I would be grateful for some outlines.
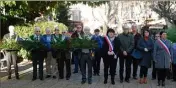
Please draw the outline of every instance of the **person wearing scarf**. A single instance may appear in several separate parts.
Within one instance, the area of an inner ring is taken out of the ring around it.
[[[52,51],[52,57],[53,55],[52,63],[52,67],[51,71],[52,70],[53,77],[55,80],[56,76],[56,75],[59,70],[59,63],[60,55],[60,51],[55,49],[50,50]],[[62,36],[59,32],[59,28],[57,27],[55,27],[54,32],[55,33],[51,35],[52,39],[51,42],[54,43],[59,41],[57,40],[61,40],[61,36]]]
[[[43,80],[43,69],[44,55],[45,54],[44,51],[40,50],[36,49],[38,50],[32,50],[31,53],[32,58],[33,72],[33,76],[32,81],[36,80],[37,78],[37,63],[39,66],[39,79],[42,80]],[[40,27],[35,27],[34,31],[34,35],[32,35],[28,38],[30,38],[30,40],[34,41],[38,41],[42,42],[42,35],[40,33]]]
[[[149,30],[144,30],[143,33],[143,38],[140,39],[137,45],[137,48],[141,51],[142,55],[142,58],[139,64],[140,66],[140,78],[139,83],[141,84],[145,83],[146,85],[147,81],[147,77],[148,69],[149,68],[151,67],[152,57],[153,45],[153,41],[151,37],[149,36],[150,34],[149,35]]]
[[[95,35],[93,35],[92,40],[95,40],[98,44],[98,48],[94,49],[95,56],[94,54],[95,58],[93,61],[93,63],[94,75],[98,75],[99,77],[100,69],[101,55],[101,51],[103,43],[103,42],[102,38],[103,40],[102,36],[99,35],[100,30],[99,29],[95,29],[94,31]]]
[[[165,81],[167,74],[167,73],[169,70],[171,66],[170,64],[172,59],[172,45],[170,41],[166,39],[167,37],[167,36],[166,32],[162,31],[160,33],[160,39],[157,40],[154,45],[154,49],[153,54],[154,58],[153,58],[155,62],[155,68],[157,69],[158,85],[158,86],[163,85],[161,86],[165,86]]]
[[[70,62],[71,58],[71,54],[70,50],[62,50],[63,49],[59,50],[60,55],[59,60],[59,78],[62,79],[64,78],[64,66],[66,66],[66,72],[65,70],[66,74],[66,80],[69,80],[71,75],[71,60]],[[70,40],[69,36],[65,35],[67,34],[67,31],[62,31],[61,40],[61,42],[66,42],[66,45],[68,49],[69,49],[70,41]]]
[[[119,44],[117,43],[118,41],[116,37],[115,36],[115,31],[113,29],[109,28],[107,32],[107,35],[104,37],[103,42],[102,51],[104,67],[104,84],[107,84],[108,78],[108,73],[110,68],[111,81],[111,85],[112,83],[114,86],[115,82],[114,80],[115,76],[115,72],[117,63],[118,56],[117,58],[117,53]],[[109,43],[108,41],[109,39]]]

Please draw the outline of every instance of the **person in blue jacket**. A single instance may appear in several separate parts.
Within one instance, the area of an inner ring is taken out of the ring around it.
[[[94,75],[98,75],[99,77],[100,69],[101,55],[101,50],[103,43],[102,36],[99,35],[100,31],[99,29],[95,29],[94,32],[95,33],[92,38],[92,40],[95,40],[98,44],[98,49],[97,47],[94,51],[94,57],[95,57],[93,61],[93,63]]]
[[[54,67],[52,54],[51,49],[51,40],[52,42],[51,30],[48,26],[45,31],[46,33],[46,34],[42,36],[42,41],[46,47],[47,48],[46,53],[47,51],[47,56],[45,60],[46,64],[46,75],[47,73],[46,78],[50,78],[52,74],[53,78],[56,78],[54,73],[53,75],[54,72],[51,71],[51,68],[52,70],[51,66]]]

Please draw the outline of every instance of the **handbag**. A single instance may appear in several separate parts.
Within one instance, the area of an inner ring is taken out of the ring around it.
[[[137,59],[141,59],[142,57],[142,55],[140,51],[136,49],[134,49],[131,55],[135,58]]]

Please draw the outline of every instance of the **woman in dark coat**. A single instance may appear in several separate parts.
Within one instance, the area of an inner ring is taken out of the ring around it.
[[[109,71],[108,69],[110,68],[111,79],[111,83],[114,85],[115,84],[114,77],[115,79],[115,74],[117,59],[117,54],[118,46],[119,46],[117,42],[117,38],[115,36],[115,31],[112,29],[108,29],[107,34],[108,35],[104,37],[103,44],[102,52],[104,65],[104,84],[106,84],[108,79],[108,71]],[[109,39],[109,43],[108,41]],[[112,47],[111,45],[112,43]]]
[[[167,73],[170,68],[170,65],[172,57],[172,45],[170,41],[166,39],[167,35],[166,32],[162,32],[164,31],[160,32],[160,39],[157,40],[154,45],[154,49],[153,53],[154,55],[155,67],[157,70],[158,82],[158,86],[160,86],[160,82],[162,81],[162,86],[165,86],[165,80]]]
[[[149,68],[151,67],[152,55],[153,45],[153,41],[151,37],[149,35],[149,30],[144,30],[143,34],[143,38],[140,39],[138,43],[137,48],[141,51],[142,55],[142,58],[139,64],[141,66],[140,71],[140,84],[145,83],[147,83],[147,77],[146,79],[147,75],[148,69]]]

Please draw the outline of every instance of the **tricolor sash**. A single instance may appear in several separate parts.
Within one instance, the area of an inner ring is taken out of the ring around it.
[[[111,42],[108,37],[109,36],[105,36],[105,39],[109,46],[109,50],[110,52],[113,51],[113,46]]]
[[[159,44],[163,47],[166,52],[171,56],[171,54],[167,46],[159,39],[158,40]]]
[[[112,44],[109,38],[107,37],[109,36],[105,36],[105,39],[109,46],[109,51],[114,53],[114,57],[116,59],[117,58],[116,53],[115,54],[113,50],[114,50],[114,49]]]

